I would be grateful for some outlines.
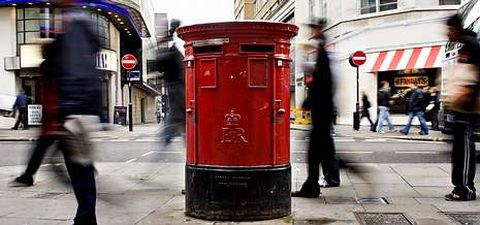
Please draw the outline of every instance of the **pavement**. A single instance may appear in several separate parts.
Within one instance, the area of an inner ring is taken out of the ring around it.
[[[163,225],[177,224],[194,225],[245,224],[264,225],[303,224],[307,225],[322,224],[342,225],[351,224],[385,224],[402,225],[399,221],[405,218],[418,225],[451,225],[458,224],[448,214],[461,215],[463,219],[473,225],[480,223],[480,200],[467,202],[448,202],[443,199],[443,195],[450,191],[452,187],[449,182],[450,172],[450,164],[360,164],[362,173],[353,173],[347,170],[341,170],[342,186],[335,188],[322,189],[321,197],[312,199],[292,198],[292,216],[274,220],[238,223],[230,222],[206,221],[184,216],[185,197],[180,193],[184,186],[184,163],[126,163],[97,163],[98,174],[97,179],[98,200],[97,215],[99,224],[104,225],[158,224]],[[0,224],[5,225],[43,224],[50,225],[70,224],[76,207],[76,203],[71,188],[58,183],[50,171],[53,165],[43,165],[37,177],[35,186],[24,188],[12,188],[7,186],[8,182],[22,171],[23,166],[8,166],[0,167]],[[306,177],[306,164],[292,164],[292,190],[298,190]],[[361,218],[365,218],[368,223],[361,223]],[[377,223],[372,223],[372,217],[376,218]],[[476,179],[478,187],[480,180]]]
[[[480,224],[480,200],[467,202],[448,202],[442,197],[452,189],[450,182],[450,165],[439,163],[369,163],[355,164],[361,168],[359,174],[348,170],[341,170],[342,186],[335,188],[322,189],[322,196],[314,199],[292,198],[292,215],[274,220],[241,223],[233,222],[206,221],[184,216],[185,197],[180,192],[184,185],[184,161],[154,163],[129,160],[118,162],[97,162],[97,190],[98,194],[97,215],[100,225],[145,225],[149,224],[170,225],[182,224],[189,225],[217,225],[238,224],[271,225],[295,224],[302,225],[331,224],[335,225],[358,224],[388,224],[399,225],[406,224],[431,225]],[[0,225],[50,225],[71,224],[76,206],[76,202],[70,186],[61,185],[51,171],[54,165],[43,164],[37,176],[35,186],[24,188],[8,188],[8,182],[21,173],[25,166],[13,165],[0,166]],[[159,128],[158,124],[134,126],[134,132],[128,132],[128,127],[115,127],[111,130],[93,133],[93,139],[99,141],[121,141],[155,139]],[[350,126],[336,126],[336,137],[362,137],[375,139],[398,138],[422,138],[422,140],[449,140],[443,134],[432,132],[427,136],[416,136],[414,131],[406,137],[397,133],[375,134],[364,127],[359,131],[353,131]],[[38,133],[37,129],[11,131],[7,120],[4,125],[0,127],[0,140],[33,140]],[[298,191],[306,177],[306,164],[292,161],[292,191]],[[291,125],[293,130],[310,130],[308,126]],[[185,159],[183,150],[179,157]],[[480,175],[475,182],[480,185]]]
[[[390,132],[382,133],[371,132],[369,126],[361,126],[359,130],[357,131],[353,129],[352,125],[335,125],[336,137],[348,137],[367,138],[380,139],[378,138],[387,139],[399,139],[403,140],[426,141],[431,141],[448,142],[453,140],[452,136],[444,134],[439,131],[429,131],[429,135],[423,135],[417,134],[420,130],[419,126],[412,126],[409,134],[407,136],[400,132],[400,130],[403,129],[403,126],[395,126],[395,132]],[[303,125],[291,124],[291,129],[296,130],[310,131],[311,125]]]
[[[452,140],[451,136],[443,134],[439,131],[430,131],[428,135],[418,135],[419,127],[413,125],[409,135],[405,135],[399,132],[403,127],[396,126],[395,132],[381,134],[369,131],[369,126],[362,126],[359,131],[354,131],[351,125],[335,125],[336,136],[341,137],[372,138],[370,139],[396,139],[422,141],[431,141],[448,142]],[[109,130],[94,132],[91,135],[94,140],[107,140],[111,141],[120,140],[128,140],[151,139],[157,137],[160,128],[159,124],[152,123],[148,124],[134,125],[133,132],[128,132],[128,126],[109,125]],[[34,141],[37,137],[39,133],[39,127],[33,127],[27,130],[12,130],[10,129],[15,122],[13,118],[8,118],[0,116],[0,141]],[[291,124],[291,129],[294,130],[309,131],[312,127],[308,125],[301,125]]]

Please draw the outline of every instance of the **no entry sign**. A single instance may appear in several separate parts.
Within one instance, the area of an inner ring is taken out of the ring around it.
[[[350,56],[350,60],[349,61],[351,65],[351,66],[356,67],[363,65],[366,61],[366,54],[362,51],[356,51]]]
[[[122,57],[121,62],[122,67],[126,70],[131,70],[135,68],[137,64],[137,60],[135,56],[131,54],[127,54]]]

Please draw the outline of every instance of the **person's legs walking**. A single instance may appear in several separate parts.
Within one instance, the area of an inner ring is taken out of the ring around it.
[[[34,148],[26,169],[23,175],[21,175],[29,178],[33,178],[33,176],[37,171],[40,166],[43,159],[47,150],[50,146],[54,144],[55,140],[53,137],[47,136],[43,136],[43,135],[38,138],[38,139]]]
[[[15,130],[18,129],[19,125],[21,121],[21,114],[19,110],[18,113],[15,124],[13,124],[15,125],[11,128]]]
[[[417,113],[416,111],[416,116],[418,117],[420,124],[421,131],[420,134],[426,134],[424,135],[428,134],[428,127],[426,123],[425,114],[423,111],[418,111]]]
[[[69,174],[73,189],[78,205],[76,215],[74,219],[74,225],[97,225],[95,209],[96,211],[96,188],[94,172],[95,170],[93,164],[87,163],[83,163],[72,161],[72,154],[79,154],[76,151],[83,149],[77,149],[73,150],[68,148],[79,146],[72,146],[72,143],[82,146],[86,146],[88,143],[76,143],[81,139],[76,139],[72,142],[66,144],[66,137],[62,137],[59,143],[59,147],[64,155],[65,162],[68,174]]]
[[[414,117],[414,113],[410,111],[408,113],[408,118],[407,123],[403,129],[402,128],[402,133],[406,135],[408,135],[411,125],[412,122]]]
[[[27,109],[26,108],[22,108],[19,110],[20,114],[20,116],[19,114],[23,127],[23,129],[28,129],[27,113]]]
[[[432,112],[432,122],[431,120],[432,125],[431,130],[438,131],[439,129],[439,123],[438,112],[434,112],[433,114]]]
[[[320,158],[320,153],[318,148],[320,143],[319,142],[319,133],[318,128],[314,125],[311,132],[309,145],[308,152],[308,175],[307,179],[301,187],[300,191],[292,193],[292,197],[307,197],[312,198],[320,196],[319,178]],[[329,132],[326,133],[330,136]]]
[[[469,184],[470,182],[470,178],[475,176],[471,174],[475,169],[475,157],[472,153],[472,149],[474,152],[474,147],[472,148],[473,142],[470,141],[471,135],[472,135],[467,123],[457,121],[454,125],[454,135],[452,155],[452,171],[451,178],[454,188],[452,192],[446,196],[447,200],[470,200],[470,198],[474,197],[475,192],[472,188],[474,189],[473,184]]]
[[[386,108],[385,117],[385,118],[387,122],[388,127],[390,132],[394,131],[394,127],[391,121],[390,109],[388,108]]]
[[[388,108],[381,106],[379,106],[379,112],[378,121],[376,129],[376,132],[381,132],[383,129],[383,123],[385,119],[386,113],[386,109]]]
[[[337,159],[335,157],[335,149],[333,140],[331,136],[323,132],[319,138],[319,140],[323,147],[321,151],[321,155],[320,160],[321,158],[322,171],[326,185],[331,186],[339,186],[340,184],[339,164]]]

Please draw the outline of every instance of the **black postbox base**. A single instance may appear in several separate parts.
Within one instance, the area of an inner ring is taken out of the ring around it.
[[[251,168],[214,167],[196,166],[186,164],[185,184],[186,200],[186,215],[207,220],[240,221],[264,220],[278,218],[290,215],[291,211],[291,165],[273,167]]]

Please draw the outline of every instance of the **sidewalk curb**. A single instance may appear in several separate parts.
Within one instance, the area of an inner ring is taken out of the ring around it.
[[[0,138],[0,142],[33,142],[37,140],[37,138],[21,138],[17,139],[11,138]]]

